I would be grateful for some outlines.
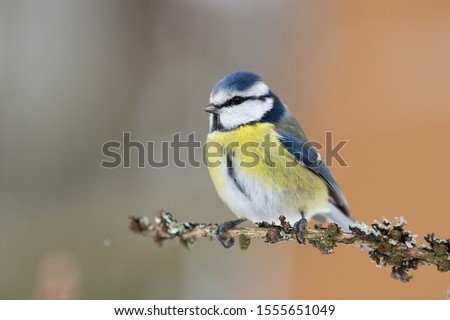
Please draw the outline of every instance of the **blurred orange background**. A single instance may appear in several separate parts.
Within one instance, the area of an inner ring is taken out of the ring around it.
[[[193,131],[201,141],[205,141],[209,120],[200,107],[208,103],[209,92],[214,83],[229,72],[245,69],[262,74],[267,84],[284,101],[303,126],[310,139],[324,142],[325,131],[333,131],[335,140],[349,140],[341,154],[350,166],[344,168],[333,162],[332,170],[348,198],[355,219],[369,223],[376,219],[405,216],[413,233],[419,234],[419,242],[426,233],[435,232],[438,237],[450,237],[450,219],[448,202],[450,115],[450,1],[443,1],[245,1],[108,1],[0,0],[0,299],[50,298],[115,299],[445,299],[450,285],[450,275],[437,272],[434,267],[420,267],[408,285],[391,279],[389,269],[377,269],[365,252],[349,246],[339,246],[334,255],[322,256],[315,248],[288,243],[271,246],[255,240],[247,251],[221,249],[217,242],[199,241],[190,252],[174,241],[156,249],[150,240],[127,233],[127,215],[151,215],[162,206],[173,212],[179,220],[217,222],[233,219],[233,214],[219,201],[205,168],[136,168],[101,169],[101,145],[108,140],[121,140],[123,131],[129,131],[135,140],[161,142],[179,131],[184,138]]]

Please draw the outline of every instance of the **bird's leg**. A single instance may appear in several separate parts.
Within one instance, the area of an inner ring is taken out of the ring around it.
[[[226,248],[231,248],[234,244],[234,238],[230,237],[226,237],[226,235],[225,235],[227,231],[246,221],[248,219],[237,219],[239,220],[234,220],[225,222],[218,225],[215,234],[216,232],[216,237],[219,242]]]
[[[301,213],[302,217],[301,219],[294,224],[294,231],[296,238],[297,242],[301,245],[305,245],[304,231],[307,225],[307,221],[303,213]]]

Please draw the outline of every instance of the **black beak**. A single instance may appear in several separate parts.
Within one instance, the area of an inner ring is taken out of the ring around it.
[[[209,113],[213,113],[214,114],[218,113],[219,109],[220,108],[218,108],[213,104],[211,103],[209,104],[203,108],[203,110]]]

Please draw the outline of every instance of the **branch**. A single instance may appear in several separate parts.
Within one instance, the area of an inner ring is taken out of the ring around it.
[[[417,245],[415,239],[418,235],[412,235],[409,231],[405,231],[406,220],[401,216],[394,225],[384,217],[381,223],[375,220],[371,226],[358,222],[350,227],[351,232],[345,233],[335,224],[329,224],[328,226],[316,225],[312,228],[307,228],[304,233],[305,239],[324,254],[330,254],[334,252],[334,248],[339,244],[355,245],[368,250],[370,258],[379,267],[392,266],[391,276],[395,279],[408,283],[412,277],[409,272],[416,269],[421,265],[435,265],[438,271],[445,272],[450,271],[450,239],[436,239],[434,233],[427,234],[424,238],[427,243]],[[146,236],[151,236],[156,244],[161,246],[164,241],[178,238],[185,247],[191,248],[197,239],[204,238],[214,239],[217,224],[193,223],[189,222],[179,223],[170,212],[159,210],[152,224],[148,217],[130,217],[129,228],[132,232]],[[295,240],[294,230],[282,215],[280,217],[280,225],[261,223],[256,227],[236,228],[228,230],[226,235],[239,239],[239,245],[242,250],[248,249],[252,238],[260,238],[270,244],[286,241]]]

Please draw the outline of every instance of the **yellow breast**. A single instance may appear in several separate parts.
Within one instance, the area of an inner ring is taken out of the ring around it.
[[[260,123],[243,126],[231,131],[209,133],[207,141],[206,157],[210,174],[218,194],[227,204],[232,200],[227,198],[227,189],[231,179],[224,179],[227,163],[227,155],[232,158],[234,170],[238,171],[239,178],[243,186],[249,188],[250,197],[252,197],[251,191],[259,193],[254,198],[266,198],[273,194],[283,202],[283,210],[304,212],[306,214],[327,203],[328,193],[325,182],[310,170],[299,164],[280,142],[280,135],[275,131],[273,123]],[[283,212],[277,212],[276,214],[283,214]],[[254,184],[258,186],[253,188]]]

